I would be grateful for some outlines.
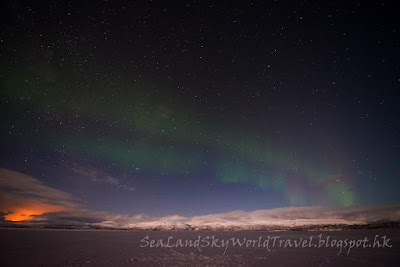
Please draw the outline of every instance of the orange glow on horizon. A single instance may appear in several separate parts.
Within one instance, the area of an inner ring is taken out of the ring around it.
[[[0,211],[5,213],[12,212],[4,216],[6,221],[24,221],[33,219],[35,217],[32,215],[41,215],[45,213],[53,212],[70,211],[73,209],[59,205],[54,205],[48,204],[38,199],[31,199],[29,200],[27,199],[23,201],[19,201],[19,203],[15,203],[11,205],[0,205]]]

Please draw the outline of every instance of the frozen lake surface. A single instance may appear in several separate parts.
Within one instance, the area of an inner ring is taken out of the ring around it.
[[[276,232],[254,231],[139,231],[121,230],[45,230],[20,229],[0,229],[1,244],[0,248],[1,266],[399,266],[400,258],[400,230],[394,229],[358,230],[334,231],[294,231]]]

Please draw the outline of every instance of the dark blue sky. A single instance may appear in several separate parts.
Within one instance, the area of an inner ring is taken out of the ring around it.
[[[164,1],[98,1],[94,2],[64,1],[38,4],[25,1],[3,2],[0,32],[0,101],[1,115],[0,167],[23,173],[41,181],[45,185],[73,195],[88,209],[134,214],[141,213],[159,216],[171,214],[196,215],[237,210],[250,210],[294,206],[343,206],[398,203],[400,143],[399,107],[400,69],[398,6],[389,1],[366,3],[362,1],[342,1],[325,3],[282,1],[248,1],[226,3],[210,1],[184,1],[170,5]],[[7,204],[0,206],[6,214]]]

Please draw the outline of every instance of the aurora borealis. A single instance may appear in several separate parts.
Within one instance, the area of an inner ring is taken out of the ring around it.
[[[399,23],[391,3],[312,3],[308,1],[291,4],[287,1],[264,2],[260,1],[227,4],[210,1],[191,1],[174,4],[161,1],[126,2],[122,1],[28,3],[23,0],[3,4],[7,14],[2,17],[0,45],[0,106],[1,112],[0,167],[33,177],[45,185],[73,196],[80,209],[158,216],[174,215],[193,216],[237,210],[249,211],[285,207],[379,205],[399,203],[400,111]],[[76,209],[59,203],[25,199],[20,205],[9,205],[10,200],[3,197],[0,211],[8,216],[30,212],[20,210],[43,205],[47,212]]]

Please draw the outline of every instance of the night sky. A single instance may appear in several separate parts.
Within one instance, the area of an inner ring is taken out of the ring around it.
[[[192,216],[240,210],[250,211],[283,207],[380,205],[400,203],[400,157],[400,8],[391,1],[108,1],[15,1],[2,2],[0,21],[0,166],[3,176],[26,175],[42,186],[74,197],[79,208],[125,214],[174,215]],[[74,207],[48,201],[43,197],[14,196],[11,189],[0,200],[0,210],[10,220],[22,220],[45,212],[74,210]],[[0,185],[7,188],[7,181]]]

